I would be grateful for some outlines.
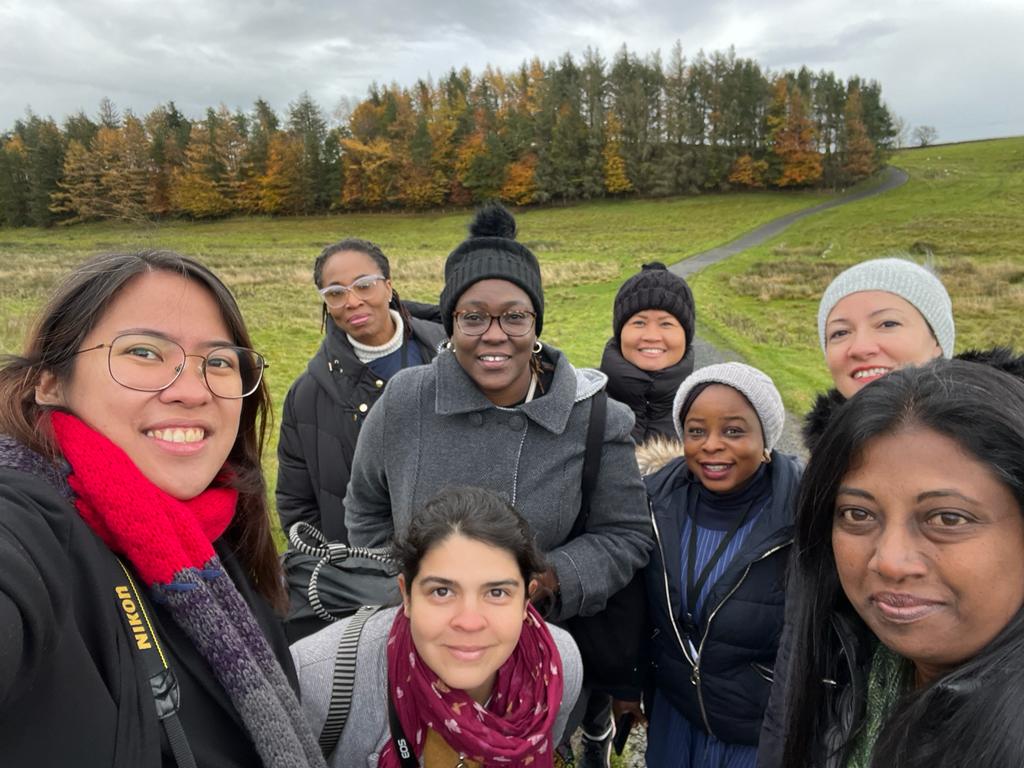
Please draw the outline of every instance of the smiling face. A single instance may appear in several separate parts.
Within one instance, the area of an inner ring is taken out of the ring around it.
[[[900,297],[885,291],[863,291],[847,295],[835,305],[828,317],[825,330],[826,345],[825,349],[826,361],[836,387],[842,395],[849,398],[867,384],[895,369],[909,365],[919,365],[940,356],[942,351],[925,319],[913,305]]]
[[[851,604],[882,643],[915,664],[919,683],[924,683],[973,657],[996,636],[1024,603],[1024,517],[1011,491],[998,481],[987,466],[962,450],[954,440],[923,427],[878,437],[868,443],[853,468],[842,479],[835,505],[832,544],[840,582]]]
[[[508,406],[520,402],[525,396],[531,380],[530,358],[537,337],[533,329],[523,336],[508,336],[496,319],[482,336],[470,336],[461,331],[456,321],[453,328],[452,343],[457,360],[487,398],[497,405]],[[460,296],[455,308],[455,313],[473,310],[497,316],[515,310],[533,312],[534,308],[526,292],[512,282],[498,279],[486,279],[473,284]]]
[[[394,321],[389,310],[392,288],[390,279],[377,282],[367,295],[357,295],[357,291],[351,290],[346,292],[340,306],[327,308],[336,325],[357,341],[368,346],[380,346],[390,341],[396,330]],[[381,269],[369,255],[359,251],[339,251],[329,257],[323,265],[322,282],[324,288],[333,285],[350,286],[360,278],[381,274]]]
[[[418,572],[410,586],[399,576],[404,610],[409,619],[413,643],[424,662],[448,687],[462,690],[483,705],[490,695],[498,670],[512,654],[519,640],[526,617],[527,587],[514,556],[510,552],[455,533],[431,548],[421,559]]]
[[[683,422],[683,438],[686,461],[690,470],[704,487],[718,493],[731,491],[740,487],[752,477],[763,461],[765,447],[759,420],[756,413],[745,397],[732,387],[722,384],[711,384],[693,402]]]
[[[184,500],[193,498],[207,488],[223,466],[238,434],[242,400],[215,398],[205,384],[197,357],[186,358],[186,368],[170,387],[158,392],[133,391],[115,382],[108,369],[108,349],[89,349],[125,333],[147,333],[173,340],[191,355],[205,355],[214,347],[235,344],[213,296],[202,285],[167,271],[154,271],[135,277],[120,290],[79,348],[89,350],[78,355],[70,378],[61,382],[44,373],[36,392],[37,403],[64,407],[122,449],[146,478],[173,497]]]
[[[659,309],[647,309],[632,315],[623,326],[620,335],[620,349],[624,358],[639,369],[647,371],[659,371],[676,364],[683,358],[686,350],[686,335],[678,319],[670,313]]]

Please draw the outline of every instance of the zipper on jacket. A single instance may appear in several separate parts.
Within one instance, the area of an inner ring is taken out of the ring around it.
[[[663,582],[668,616],[681,651],[684,657],[694,670],[694,674],[697,674],[696,664],[687,651],[676,623],[674,612],[671,605],[670,592],[665,556],[665,552],[651,501],[648,498],[648,505],[655,537],[661,554]]]
[[[733,587],[715,607],[709,615],[705,626],[705,630],[698,647],[696,661],[691,679],[697,689],[698,702],[705,728],[708,734],[714,735],[707,714],[701,686],[699,669],[703,651],[713,620],[723,606],[742,585],[747,577],[752,566],[792,543],[789,541],[772,548],[748,563],[742,575]]]

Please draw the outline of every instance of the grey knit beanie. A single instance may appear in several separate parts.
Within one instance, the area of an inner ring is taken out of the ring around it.
[[[950,297],[939,278],[928,269],[904,258],[881,258],[862,262],[840,273],[830,284],[824,293],[820,302],[818,314],[818,327],[820,344],[824,352],[826,345],[825,329],[828,317],[837,303],[850,294],[865,291],[884,291],[898,296],[913,305],[927,322],[939,345],[945,358],[951,358],[954,350],[955,330]]]
[[[757,414],[761,426],[766,450],[771,451],[781,437],[785,418],[785,409],[780,395],[771,378],[761,371],[743,363],[729,362],[709,366],[699,369],[685,379],[677,391],[673,404],[673,419],[678,436],[683,440],[682,419],[686,416],[682,411],[690,392],[700,385],[719,383],[732,387],[744,396]]]

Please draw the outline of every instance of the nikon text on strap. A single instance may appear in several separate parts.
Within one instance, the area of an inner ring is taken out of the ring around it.
[[[180,691],[176,677],[167,660],[134,580],[123,562],[118,557],[117,561],[125,579],[115,579],[114,592],[132,647],[143,660],[156,708],[157,716],[165,731],[177,768],[196,768],[196,763],[178,714],[180,702]]]

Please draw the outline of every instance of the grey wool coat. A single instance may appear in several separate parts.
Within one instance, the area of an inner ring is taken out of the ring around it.
[[[574,368],[560,351],[546,346],[542,354],[555,368],[549,391],[527,403],[511,407],[497,407],[480,391],[449,350],[442,350],[432,364],[404,370],[395,376],[367,418],[357,446],[346,499],[346,526],[353,546],[383,546],[407,526],[413,513],[440,490],[451,485],[481,486],[501,494],[526,518],[560,583],[560,601],[552,620],[594,614],[646,563],[653,541],[643,483],[637,466],[632,438],[633,414],[627,407],[609,398],[600,469],[585,533],[567,542],[581,505],[583,457],[592,397],[605,386],[606,378],[600,371]]]
[[[390,608],[371,616],[362,631],[356,653],[356,663],[352,694],[353,706],[335,749],[327,759],[330,768],[375,767],[390,736],[387,709],[387,640],[397,608]],[[303,709],[316,735],[320,734],[326,721],[330,703],[337,648],[350,619],[343,619],[292,645],[291,651],[298,675]],[[571,636],[559,627],[548,625],[562,660],[563,696],[553,730],[554,744],[559,742],[582,685],[583,670],[579,652]]]

